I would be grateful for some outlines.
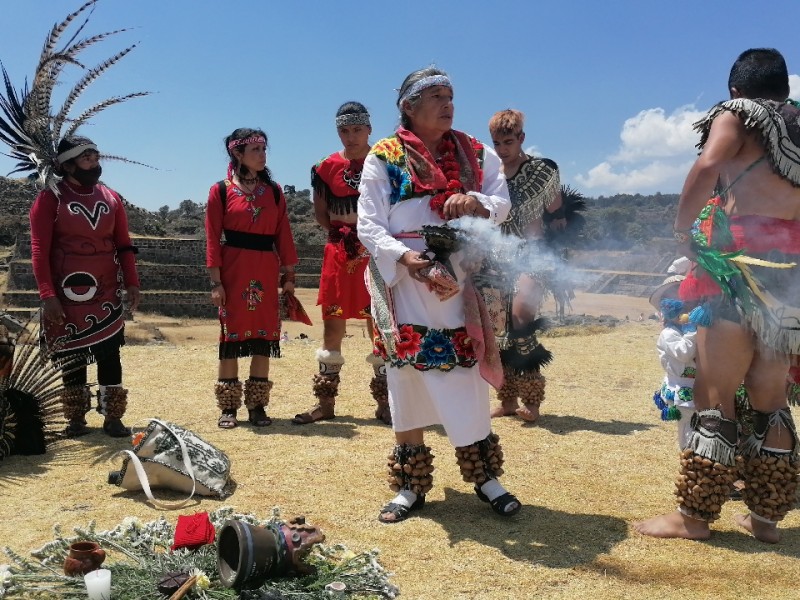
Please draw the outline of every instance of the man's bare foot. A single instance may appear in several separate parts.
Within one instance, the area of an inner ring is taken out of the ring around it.
[[[634,528],[641,534],[653,537],[664,538],[680,538],[692,540],[706,540],[710,538],[711,532],[708,523],[704,521],[687,517],[677,510],[673,512],[646,520],[634,523]]]
[[[491,418],[496,418],[508,416],[513,416],[519,408],[519,405],[517,401],[513,403],[505,403],[491,410]]]
[[[539,406],[534,404],[525,404],[516,410],[516,414],[523,420],[527,422],[534,422],[538,419],[540,415],[539,410]]]
[[[757,539],[763,542],[774,544],[778,543],[780,539],[780,534],[776,524],[768,523],[763,522],[757,519],[753,519],[750,514],[745,515],[736,515],[735,518],[737,525],[748,531]]]

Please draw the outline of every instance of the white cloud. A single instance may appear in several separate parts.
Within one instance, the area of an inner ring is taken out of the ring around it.
[[[706,114],[692,105],[685,105],[668,114],[665,109],[658,107],[643,110],[623,123],[620,135],[620,146],[616,152],[585,173],[575,176],[575,182],[591,194],[640,193],[653,193],[659,191],[666,193],[676,193],[680,191],[685,177],[698,154],[695,146],[700,137],[691,126]],[[791,98],[800,100],[800,75],[792,74],[789,78]]]
[[[789,75],[790,92],[789,97],[795,100],[800,100],[800,75],[794,74]]]
[[[644,158],[659,158],[680,156],[692,151],[698,140],[698,136],[691,126],[706,113],[697,110],[692,106],[685,106],[677,109],[668,116],[663,108],[654,108],[641,111],[635,116],[625,121],[620,136],[622,144],[617,154],[609,159],[614,162],[637,162]]]
[[[603,162],[593,168],[585,175],[578,175],[575,179],[580,186],[605,194],[626,193],[652,193],[658,191],[663,191],[667,193],[678,193],[683,181],[694,160],[683,161],[676,163],[658,160],[644,164],[640,167],[618,169],[610,162]]]
[[[575,176],[575,182],[595,194],[678,192],[688,171],[696,156],[696,144],[700,138],[691,125],[704,116],[705,112],[698,110],[693,104],[676,108],[670,115],[661,107],[643,110],[623,123],[620,135],[621,143],[617,152],[585,173]]]
[[[536,145],[532,145],[528,147],[523,149],[523,152],[530,156],[541,157],[542,155],[541,151],[539,149]]]

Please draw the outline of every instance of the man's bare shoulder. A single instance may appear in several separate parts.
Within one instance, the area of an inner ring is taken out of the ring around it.
[[[746,132],[746,128],[742,117],[730,111],[722,111],[712,122],[709,135],[709,139],[715,136],[726,135],[744,136]]]

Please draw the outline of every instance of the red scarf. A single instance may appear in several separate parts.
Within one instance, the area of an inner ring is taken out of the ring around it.
[[[446,191],[448,182],[442,170],[423,142],[410,130],[400,127],[396,132],[397,136],[404,145],[409,173],[411,174],[414,195],[433,195],[437,193]],[[454,141],[456,149],[456,156],[460,166],[460,181],[465,191],[481,191],[483,173],[477,159],[475,146],[471,138],[464,133],[456,130],[451,130],[444,135]]]

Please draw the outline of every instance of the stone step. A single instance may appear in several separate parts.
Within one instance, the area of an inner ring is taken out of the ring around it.
[[[183,316],[205,318],[217,318],[216,308],[210,304],[210,294],[208,290],[200,291],[146,290],[141,293],[139,311],[177,317]],[[4,293],[0,304],[5,310],[24,309],[37,309],[40,305],[39,292],[28,290],[9,290]],[[316,288],[319,281],[318,277],[298,275],[296,287],[306,288]]]
[[[173,289],[177,291],[195,291],[200,292],[208,290],[208,273],[206,267],[199,265],[194,265],[146,263],[138,263],[137,268],[143,289]],[[33,290],[37,289],[31,261],[14,259],[9,265],[8,290]],[[298,286],[303,287],[317,287],[319,282],[321,267],[321,259],[311,258],[302,258],[296,269],[298,274]]]

